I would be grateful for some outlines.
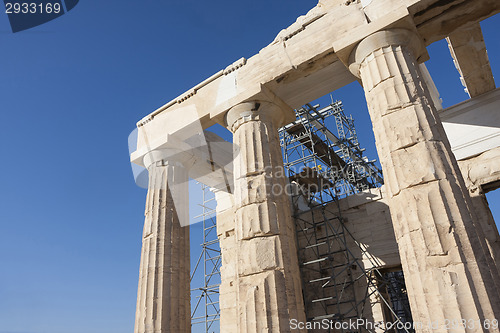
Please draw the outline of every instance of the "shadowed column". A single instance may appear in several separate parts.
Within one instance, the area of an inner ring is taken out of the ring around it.
[[[240,152],[235,152],[234,169],[235,192],[234,197],[234,230],[236,258],[237,265],[235,273],[236,297],[237,332],[289,332],[292,318],[304,323],[305,317],[296,247],[294,222],[291,216],[290,200],[286,192],[288,182],[285,178],[277,128],[283,124],[285,114],[276,105],[265,102],[249,102],[237,105],[228,112],[226,119],[229,128],[233,133],[233,142]],[[222,252],[223,259],[229,254]]]
[[[191,331],[190,305],[190,280],[189,225],[182,226],[180,220],[185,222],[188,215],[188,174],[186,169],[180,161],[168,156],[174,153],[170,151],[157,151],[147,156],[149,176],[149,184],[146,204],[137,302],[135,328],[134,333],[183,333]],[[181,201],[185,204],[175,204]]]
[[[475,216],[469,194],[467,190],[416,59],[424,49],[417,36],[408,30],[397,29],[378,32],[366,38],[356,47],[351,55],[351,71],[361,78],[367,101],[389,197],[389,202],[414,320],[422,325],[417,332],[499,332],[492,326],[485,325],[485,321],[500,318],[500,298],[496,284],[499,278]],[[452,321],[457,320],[460,324],[462,319],[470,320],[467,325],[451,326]],[[438,323],[439,327],[432,327],[429,323]]]
[[[491,185],[496,186],[500,173],[500,147],[471,158],[459,161],[458,162],[460,168],[471,197],[472,203],[486,239],[486,242],[496,264],[497,270],[500,270],[500,236],[493,216],[488,203],[485,193],[489,190]]]

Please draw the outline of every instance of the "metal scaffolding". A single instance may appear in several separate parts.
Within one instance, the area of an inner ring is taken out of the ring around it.
[[[296,121],[283,127],[279,131],[285,170],[296,192],[292,197],[294,205],[300,266],[307,320],[312,321],[327,319],[335,321],[363,319],[364,309],[374,298],[384,304],[385,319],[403,323],[412,321],[402,273],[398,270],[386,271],[379,269],[381,265],[366,249],[363,244],[357,242],[347,228],[340,213],[339,199],[383,184],[382,174],[374,161],[363,156],[364,149],[360,148],[352,117],[345,115],[341,101],[337,101],[322,109],[308,104],[296,111]],[[219,332],[219,293],[221,254],[216,232],[215,201],[214,195],[207,186],[202,184],[203,196],[202,210],[203,234],[202,250],[192,274],[191,281],[198,274],[203,274],[203,286],[192,289],[192,299],[196,299],[192,313],[192,325],[203,326],[203,332]],[[411,329],[387,329],[386,332],[412,332]],[[355,290],[365,289],[364,295],[357,295]],[[361,257],[371,268],[365,269]],[[328,128],[336,128],[337,134],[332,133]],[[342,329],[334,332],[356,332]]]
[[[322,203],[327,202],[359,192],[369,188],[379,187],[383,181],[381,170],[375,165],[375,160],[369,160],[363,156],[364,149],[360,149],[352,117],[346,117],[341,101],[336,101],[327,107],[320,110],[318,105],[314,106],[308,104],[296,111],[297,120],[280,129],[280,137],[285,167],[292,182],[300,178],[302,182],[306,182],[309,187],[319,187],[314,191],[308,191],[316,194],[315,201]],[[327,125],[329,119],[334,118],[338,134],[331,133]]]
[[[381,303],[384,313],[384,318],[386,322],[412,323],[412,319],[403,275],[399,269],[387,272],[379,268],[383,265],[373,256],[369,253],[364,245],[356,241],[346,226],[340,213],[340,207],[334,201],[332,205],[322,204],[312,204],[308,210],[296,211],[294,215],[296,225],[300,267],[307,320],[311,322],[327,319],[336,322],[346,322],[366,319],[364,310],[377,302]],[[388,329],[384,332],[413,332],[413,329]],[[358,330],[347,329],[333,330],[331,332],[363,332],[362,328]],[[360,290],[364,290],[363,294],[359,294]]]
[[[308,321],[319,321],[326,319],[336,322],[345,322],[364,318],[364,308],[376,299],[384,304],[385,317],[395,322],[412,322],[403,283],[395,283],[394,276],[402,277],[402,272],[385,273],[377,268],[381,266],[363,245],[357,242],[347,228],[340,213],[339,199],[371,188],[379,187],[383,182],[382,173],[373,160],[364,157],[358,141],[352,117],[345,115],[341,102],[337,101],[322,109],[308,104],[296,111],[296,121],[280,128],[280,141],[282,148],[285,169],[295,189],[295,194],[291,197],[295,208],[294,217],[296,222],[297,238],[305,307]],[[337,130],[336,135],[328,129],[328,123],[333,121]],[[368,262],[370,268],[366,270],[361,258]],[[396,332],[412,332],[407,329],[397,330],[386,330]],[[364,295],[356,295],[356,290],[365,290]],[[352,332],[354,331],[341,329],[334,332]]]
[[[191,275],[191,285],[195,278],[201,279],[204,284],[200,287],[191,289],[191,298],[196,301],[192,306],[191,322],[193,327],[199,327],[199,330],[208,333],[219,332],[219,327],[218,322],[220,317],[219,298],[219,287],[221,280],[220,272],[221,260],[221,252],[216,229],[216,203],[214,194],[206,184],[201,184],[202,194],[201,214],[194,218],[201,218],[203,235],[203,239],[201,245],[201,252],[195,265]]]

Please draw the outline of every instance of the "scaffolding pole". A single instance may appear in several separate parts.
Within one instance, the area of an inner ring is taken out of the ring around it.
[[[203,235],[201,246],[201,252],[195,265],[191,275],[191,284],[194,285],[193,280],[201,275],[203,285],[199,287],[191,289],[192,308],[191,323],[193,328],[199,328],[195,331],[202,331],[208,333],[216,333],[220,331],[218,323],[220,318],[219,297],[219,287],[221,280],[220,274],[221,258],[221,252],[217,236],[216,225],[216,203],[214,194],[206,184],[200,184],[202,191],[202,203],[201,205],[202,213],[194,218],[196,219],[201,218]]]

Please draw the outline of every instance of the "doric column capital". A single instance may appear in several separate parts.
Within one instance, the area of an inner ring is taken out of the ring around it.
[[[360,78],[360,65],[370,54],[379,49],[391,46],[406,46],[411,52],[417,61],[420,62],[427,57],[426,49],[421,39],[415,32],[405,29],[393,29],[389,30],[379,31],[365,38],[358,44],[354,48],[349,57],[349,69],[356,77]]]
[[[153,150],[144,155],[144,166],[148,169],[154,164],[159,163],[159,162],[163,165],[178,165],[188,169],[193,165],[195,159],[192,153],[185,151],[181,149],[171,148],[165,148]]]
[[[267,122],[272,122],[275,127],[277,128],[285,124],[286,114],[279,106],[270,102],[262,101],[252,101],[241,103],[231,108],[227,113],[225,119],[226,126],[233,134],[239,126],[249,121],[257,120]]]

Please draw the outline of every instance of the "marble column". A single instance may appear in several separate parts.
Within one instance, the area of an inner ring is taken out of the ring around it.
[[[235,214],[234,199],[234,195],[223,190],[215,188],[214,193],[217,204],[216,208],[217,234],[221,250],[221,260],[222,264],[220,268],[221,278],[221,283],[219,287],[220,329],[221,333],[232,333],[238,331],[237,298],[237,291],[236,287],[238,260],[237,243],[235,237],[235,227],[234,218]]]
[[[137,302],[135,326],[134,333],[185,333],[191,331],[190,300],[190,258],[189,225],[182,226],[180,221],[185,221],[188,216],[187,205],[174,204],[174,201],[188,203],[188,174],[185,165],[186,159],[179,159],[179,153],[175,151],[164,150],[151,153],[146,158],[149,174],[149,184],[146,204]]]
[[[284,123],[284,114],[280,108],[271,103],[255,101],[237,105],[230,110],[226,116],[227,126],[232,131],[235,148],[234,159],[234,216],[234,250],[236,254],[235,281],[225,281],[235,286],[237,325],[236,332],[291,332],[290,320],[305,322],[305,317],[297,253],[294,222],[291,216],[290,197],[286,194],[289,189],[288,182],[283,171],[283,164],[277,129]],[[222,258],[229,255],[223,248]]]
[[[500,239],[498,230],[485,195],[483,192],[478,189],[475,192],[470,192],[473,205],[477,216],[480,221],[480,225],[485,236],[488,247],[489,248],[498,270],[500,266]]]
[[[499,271],[500,265],[500,236],[486,197],[481,188],[482,187],[477,188],[469,187],[469,191],[472,202],[472,206],[474,209],[479,222],[478,224],[481,228],[482,234],[484,235],[487,245],[495,264],[497,271]]]
[[[497,269],[500,273],[500,236],[496,224],[485,195],[484,188],[488,189],[488,184],[495,183],[500,177],[500,163],[498,163],[500,156],[500,147],[471,158],[458,161],[458,164],[470,194],[473,206],[487,244]]]
[[[470,197],[417,62],[418,58],[424,50],[423,45],[414,33],[401,29],[376,32],[359,43],[350,56],[350,70],[361,79],[367,101],[389,197],[388,203],[390,208],[399,249],[414,321],[422,325],[416,332],[498,332],[498,328],[487,329],[485,322],[500,318],[500,298],[497,284],[500,280],[483,237],[478,232],[479,228]],[[454,321],[468,320],[467,325],[452,325]]]

